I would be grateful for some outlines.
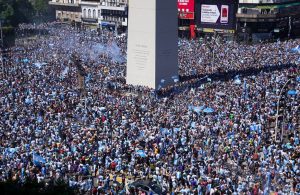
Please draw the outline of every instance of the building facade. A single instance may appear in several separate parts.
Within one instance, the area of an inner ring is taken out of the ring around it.
[[[81,4],[80,2],[81,8],[81,22],[84,24],[92,25],[96,25],[96,27],[99,23],[100,18],[101,14],[101,12],[99,0],[81,0]]]
[[[178,32],[180,37],[190,37],[191,39],[195,38],[196,34],[195,27],[195,0],[177,0],[178,14]]]
[[[239,0],[239,6],[237,15],[237,24],[238,36],[240,40],[254,40],[252,41],[263,39],[274,39],[288,37],[294,37],[299,34],[300,26],[300,0]]]
[[[95,25],[101,27],[99,28],[104,28],[108,27],[109,29],[116,30],[123,32],[127,30],[128,16],[128,0],[52,0],[48,3],[56,9],[56,19],[67,22],[80,22],[85,25]]]
[[[56,19],[67,22],[81,22],[81,5],[80,7],[81,0],[51,0],[50,2],[49,0],[49,5],[53,6],[55,9],[56,15]]]
[[[116,30],[120,32],[124,32],[127,30],[128,18],[128,0],[100,0],[100,4],[101,14],[99,23],[101,28],[108,28]]]
[[[216,33],[237,35],[238,40],[256,40],[269,38],[273,39],[300,36],[300,0],[177,0],[178,20],[178,28],[179,36],[194,38],[197,34],[201,35],[204,33]],[[120,33],[127,31],[128,21],[128,8],[129,0],[52,0],[48,3],[56,8],[56,18],[62,21],[74,22],[96,26],[100,28],[106,28]]]

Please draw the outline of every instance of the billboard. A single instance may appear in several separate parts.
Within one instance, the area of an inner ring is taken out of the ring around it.
[[[177,0],[178,2],[178,15],[180,19],[194,19],[195,4],[195,0]]]
[[[222,29],[235,29],[236,23],[236,16],[238,5],[238,0],[200,0],[197,2],[196,9],[196,20],[197,26],[201,28]]]

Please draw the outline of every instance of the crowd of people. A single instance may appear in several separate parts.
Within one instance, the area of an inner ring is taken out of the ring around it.
[[[189,40],[179,39],[179,60],[180,76],[222,74],[234,70],[237,74],[229,80],[211,79],[208,75],[195,84],[189,80],[177,83],[168,95],[140,86],[125,85],[126,65],[126,36],[117,36],[112,32],[104,30],[99,32],[92,30],[78,31],[69,26],[50,23],[42,26],[49,33],[34,39],[18,41],[18,45],[2,52],[2,70],[0,88],[0,181],[5,181],[10,179],[23,181],[30,177],[40,182],[47,182],[57,179],[65,179],[71,187],[78,187],[82,193],[87,192],[94,194],[128,194],[141,193],[142,189],[133,190],[128,188],[128,181],[149,180],[156,182],[165,194],[272,194],[296,194],[300,192],[299,101],[300,79],[299,74],[300,54],[291,50],[300,44],[300,40],[291,40],[280,42],[249,45],[232,42],[224,42],[219,38]],[[78,70],[71,56],[76,54],[86,72],[83,89],[78,85]],[[245,76],[238,75],[239,71],[270,66],[281,68],[284,64],[285,68],[272,69]],[[282,114],[277,120],[277,106]],[[26,25],[22,25],[22,31],[26,31]],[[182,90],[179,94],[177,88]]]
[[[212,38],[189,40],[184,39],[179,41],[179,53],[180,75],[191,76],[201,74],[206,74],[218,72],[227,72],[233,70],[243,70],[251,68],[260,68],[266,66],[272,66],[280,64],[296,63],[298,60],[297,56],[290,52],[290,48],[294,48],[299,45],[299,40],[291,40],[282,42],[258,44],[248,45],[250,44],[240,44],[233,41],[225,42],[218,36],[213,36]],[[195,53],[199,55],[190,55]]]

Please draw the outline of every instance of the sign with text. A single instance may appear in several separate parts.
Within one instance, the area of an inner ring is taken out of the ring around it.
[[[229,22],[228,16],[229,10],[229,6],[227,5],[222,5],[221,8],[221,17],[220,21],[223,25],[225,22],[225,24]]]
[[[236,0],[199,0],[201,1],[197,1],[196,8],[196,22],[198,27],[202,28],[223,29],[235,29],[236,15],[237,10],[238,6],[238,1]]]
[[[178,0],[178,15],[180,19],[194,19],[195,4],[195,0]]]
[[[201,22],[206,23],[216,23],[218,20],[220,16],[220,13],[218,8],[217,5],[210,5],[202,4],[201,7]]]

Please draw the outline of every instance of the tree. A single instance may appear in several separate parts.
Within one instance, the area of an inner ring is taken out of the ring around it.
[[[34,10],[32,5],[29,0],[14,0],[13,9],[14,7],[14,14],[12,22],[11,22],[13,26],[17,26],[20,23],[27,23],[31,21],[33,17],[34,13]]]
[[[50,1],[48,0],[31,0],[32,5],[33,5],[35,16],[36,23],[37,22],[46,21],[50,21],[55,19],[55,11],[53,7],[49,6],[48,2]]]
[[[39,22],[47,20],[53,20],[54,18],[54,9],[48,5],[48,0],[0,0],[0,18],[3,22],[4,20],[4,25],[16,27],[18,24],[23,23],[35,22]]]
[[[11,18],[14,14],[14,10],[12,6],[13,5],[13,1],[11,0],[4,0],[0,1],[0,19],[5,21],[11,19]]]
[[[1,0],[0,3],[0,19],[3,20],[5,25],[8,26],[16,26],[20,23],[29,22],[32,18],[33,8],[31,4],[28,0]]]
[[[33,6],[35,11],[37,15],[43,14],[47,11],[48,5],[48,0],[33,0]]]

